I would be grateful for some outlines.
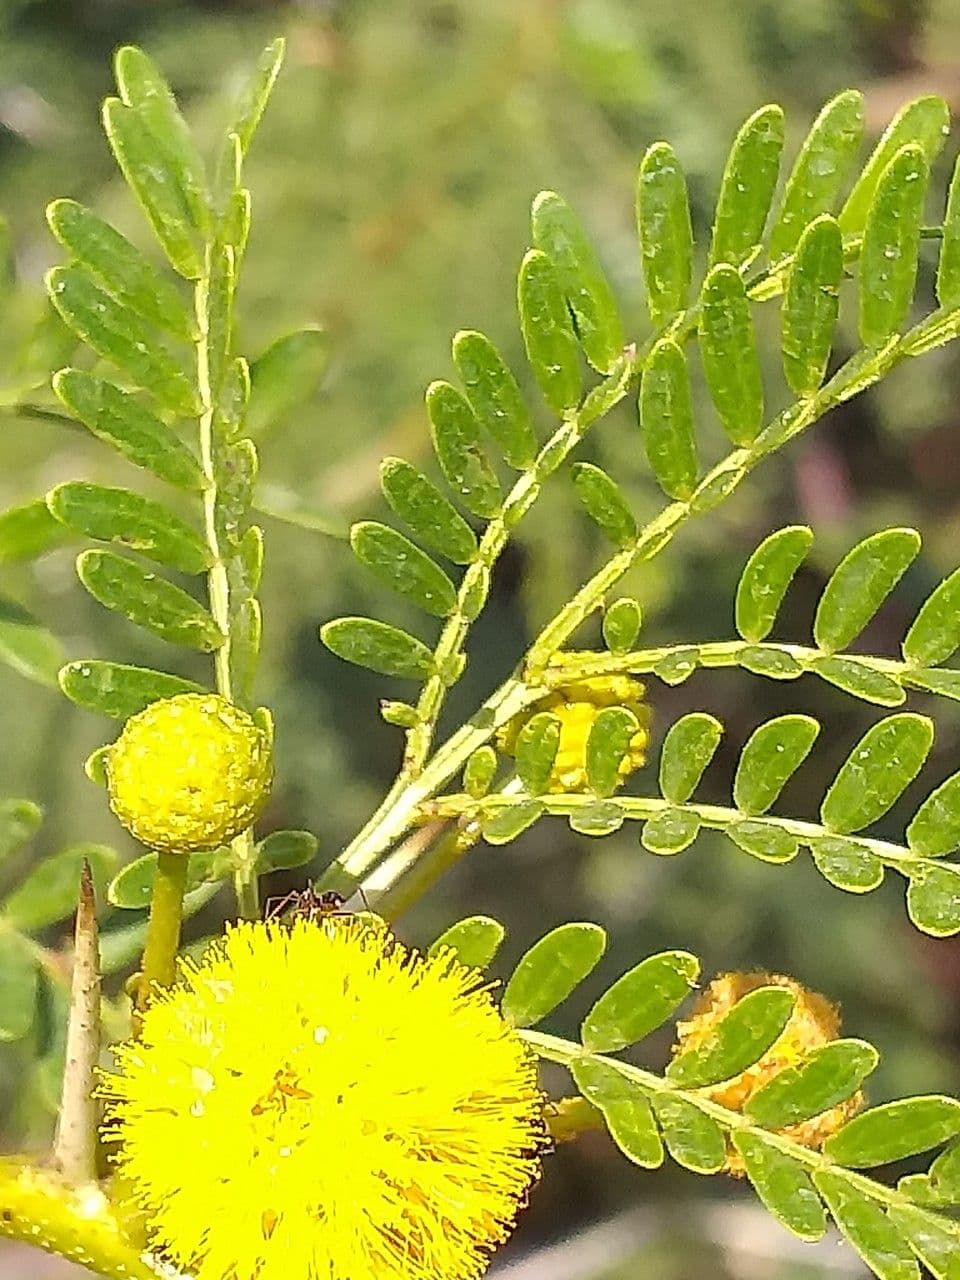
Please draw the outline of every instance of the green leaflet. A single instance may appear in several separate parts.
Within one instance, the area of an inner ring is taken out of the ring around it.
[[[906,693],[899,682],[865,662],[852,658],[829,656],[814,659],[809,668],[826,681],[862,700],[882,706],[891,707],[901,705],[906,699]]]
[[[444,950],[453,950],[459,963],[469,968],[484,970],[492,963],[505,937],[505,929],[498,921],[486,916],[473,916],[453,924],[432,943],[428,951],[429,956]]]
[[[41,498],[9,509],[0,514],[0,564],[31,560],[63,544],[68,538],[61,524],[52,517],[45,501]]]
[[[677,1164],[696,1173],[707,1174],[718,1172],[724,1165],[726,1157],[726,1143],[723,1131],[715,1121],[687,1099],[668,1094],[654,1093],[650,1099],[667,1150]]]
[[[465,398],[449,383],[437,381],[429,386],[426,393],[426,403],[431,425],[433,446],[443,475],[464,507],[474,514],[487,519],[499,511],[502,498],[500,485],[480,445],[480,424]]]
[[[477,556],[477,540],[471,528],[437,487],[412,464],[397,458],[386,458],[381,464],[380,473],[381,487],[393,511],[427,546],[459,564],[469,564]]]
[[[841,1171],[822,1169],[813,1172],[813,1181],[843,1234],[880,1280],[919,1280],[920,1272],[909,1248],[882,1208],[869,1198]]]
[[[421,679],[429,675],[433,667],[433,655],[421,641],[397,628],[377,620],[359,617],[344,617],[327,623],[320,628],[320,639],[329,650],[342,659],[385,675],[414,679]]]
[[[657,142],[647,150],[639,168],[636,187],[636,219],[648,308],[654,329],[663,329],[687,304],[691,278],[693,239],[687,187],[681,166],[669,143]]]
[[[949,189],[943,225],[943,236],[940,248],[936,285],[937,297],[941,307],[952,310],[960,306],[960,156],[955,163]]]
[[[621,806],[611,800],[599,798],[585,807],[577,808],[570,813],[568,820],[571,831],[591,837],[601,837],[614,833],[622,827],[625,820],[625,815]]]
[[[654,854],[662,856],[671,856],[686,849],[696,840],[701,828],[701,820],[695,812],[678,808],[669,808],[649,818],[642,826],[640,837],[642,847]]]
[[[228,131],[238,139],[241,156],[246,154],[269,99],[273,87],[281,68],[285,51],[285,41],[281,36],[268,43],[260,56],[255,70],[245,85],[239,98],[233,122]]]
[[[103,289],[81,265],[53,268],[47,275],[47,286],[53,304],[66,324],[101,356],[118,366],[139,386],[152,393],[163,406],[183,416],[195,415],[199,407],[196,393],[179,365],[141,321]]]
[[[117,852],[104,845],[83,843],[74,845],[35,864],[18,886],[0,903],[0,914],[16,928],[30,932],[42,929],[71,915],[77,907],[81,872],[84,862],[89,863],[98,895],[119,861]]]
[[[498,767],[498,757],[496,752],[489,744],[485,744],[471,753],[463,769],[463,785],[465,792],[476,800],[488,794]]]
[[[835,220],[823,215],[810,224],[802,234],[788,278],[781,314],[781,350],[786,381],[795,394],[802,397],[813,395],[823,382],[829,358],[839,311],[839,288],[843,275],[843,249],[841,232]]]
[[[638,531],[636,521],[618,485],[606,472],[589,463],[576,463],[571,469],[571,475],[578,498],[588,514],[612,542],[619,547],[625,547],[635,539]]]
[[[196,323],[177,290],[167,279],[160,275],[133,244],[90,209],[72,200],[60,198],[47,207],[47,220],[56,239],[102,283],[115,298],[146,321],[157,326],[183,342],[193,342],[196,337]]]
[[[791,1015],[794,1005],[794,994],[782,986],[765,986],[753,990],[735,1004],[698,1048],[681,1052],[670,1063],[666,1072],[668,1079],[681,1088],[703,1087],[731,1078],[755,1063],[779,1037]]]
[[[588,786],[600,797],[612,796],[620,781],[619,768],[629,750],[631,740],[640,728],[640,721],[634,712],[625,707],[614,706],[605,708],[598,713],[591,727],[586,746],[586,773]]]
[[[63,369],[53,376],[53,389],[64,406],[97,437],[115,448],[131,462],[173,485],[196,493],[203,489],[204,479],[198,460],[169,427],[147,409],[136,396],[122,390],[110,382],[76,369]]]
[[[907,828],[906,835],[907,843],[912,851],[923,857],[938,857],[952,852],[960,847],[960,773],[955,773],[936,789],[922,804]]]
[[[453,357],[475,415],[497,445],[508,464],[520,470],[529,468],[536,459],[537,443],[527,407],[514,376],[492,343],[481,333],[474,331],[461,331],[455,335],[453,342]]]
[[[270,344],[251,365],[249,404],[246,411],[246,430],[253,436],[261,435],[279,423],[313,396],[326,370],[329,359],[329,341],[326,333],[317,326],[308,326],[283,335]]]
[[[518,1027],[530,1026],[540,1021],[567,997],[595,968],[605,950],[606,934],[599,926],[588,923],[569,923],[556,928],[535,943],[522,957],[508,982],[501,1001],[502,1015],[512,1025]]]
[[[776,800],[788,780],[807,757],[820,731],[819,722],[805,715],[785,715],[766,722],[754,731],[743,750],[737,767],[733,791],[735,804],[740,811],[749,815],[758,815],[766,812]]]
[[[747,646],[737,653],[737,665],[748,671],[771,679],[784,680],[796,679],[803,674],[803,668],[788,651],[769,645]]]
[[[932,1095],[924,1097],[912,1097],[876,1106],[850,1120],[825,1142],[824,1151],[829,1158],[849,1167],[860,1168],[876,1167],[941,1145],[960,1133],[960,1101],[949,1097]]]
[[[127,910],[142,910],[149,907],[152,899],[157,870],[158,856],[155,852],[150,852],[136,859],[122,868],[111,881],[107,889],[107,899],[112,906]],[[212,851],[190,854],[185,891],[190,894],[202,885],[217,883],[227,878],[231,872],[230,854],[228,849],[217,849]]]
[[[510,843],[537,821],[544,813],[543,802],[533,799],[509,805],[485,820],[482,825],[482,834],[485,841],[494,846]]]
[[[740,274],[734,267],[720,262],[709,273],[703,287],[699,334],[701,358],[712,401],[727,435],[738,447],[749,447],[758,434],[763,423],[764,402],[762,381],[750,306]]]
[[[356,556],[387,586],[431,614],[440,617],[448,616],[456,607],[456,591],[450,579],[429,557],[402,534],[388,526],[372,521],[362,521],[352,527],[350,537],[351,545]]]
[[[624,346],[623,334],[615,299],[594,251],[577,217],[563,199],[555,193],[547,191],[539,194],[533,203],[532,226],[534,245],[546,254],[553,266],[558,284],[573,314],[580,342],[590,364],[601,373],[610,373]]]
[[[686,357],[681,347],[669,338],[663,338],[654,345],[643,367],[639,399],[640,425],[647,457],[656,478],[667,495],[678,500],[686,500],[694,493],[699,475],[689,374]]]
[[[559,719],[547,711],[532,716],[524,725],[517,737],[515,752],[517,773],[526,791],[533,795],[539,795],[547,789],[559,746],[561,727]]]
[[[602,620],[602,631],[605,644],[612,653],[623,654],[629,651],[633,646],[639,633],[642,620],[642,612],[639,604],[633,597],[622,597],[614,601],[605,611]]]
[[[581,1027],[581,1039],[587,1051],[593,1053],[610,1053],[642,1040],[666,1021],[692,990],[699,976],[700,966],[696,957],[680,950],[650,956],[625,974],[597,1000],[586,1016]]]
[[[716,209],[715,221],[709,256],[710,268],[722,262],[739,269],[750,263],[759,252],[764,229],[776,186],[783,140],[783,111],[778,105],[769,105],[760,109],[747,119],[737,134],[726,162]]]
[[[38,958],[31,944],[16,930],[0,919],[0,1043],[21,1040],[30,1030],[34,1021],[38,988]]]
[[[776,1129],[799,1123],[821,1114],[852,1096],[879,1063],[879,1055],[873,1046],[861,1040],[841,1038],[808,1053],[799,1064],[782,1070],[748,1099],[744,1111],[751,1120],[765,1128]]]
[[[739,849],[762,861],[778,864],[790,861],[799,853],[799,840],[795,835],[773,822],[747,820],[733,824],[726,829],[726,834]]]
[[[60,641],[40,624],[29,612],[13,601],[0,596],[0,659],[24,677],[46,686],[55,686],[58,670],[63,661],[64,655]]]
[[[826,585],[816,611],[813,632],[817,646],[829,654],[846,648],[868,623],[920,551],[920,536],[913,529],[893,528],[876,533],[856,545],[841,562]]]
[[[903,1204],[889,1206],[887,1211],[889,1219],[897,1230],[907,1239],[918,1257],[937,1280],[953,1280],[957,1273],[957,1261],[960,1244],[956,1233],[933,1221],[918,1208]]]
[[[201,574],[211,566],[211,555],[203,537],[160,503],[142,497],[132,491],[82,482],[68,482],[55,487],[47,496],[48,507],[56,519],[73,531],[101,541],[113,542],[188,574]]]
[[[735,616],[737,632],[753,644],[763,641],[772,629],[782,601],[798,569],[803,562],[813,542],[813,531],[807,526],[787,526],[769,535],[751,554],[741,576],[736,593]]]
[[[257,844],[256,862],[258,874],[264,875],[274,871],[300,867],[310,862],[317,853],[318,845],[317,837],[311,832],[300,830],[280,830],[273,832]]]
[[[855,841],[838,837],[824,837],[811,842],[811,853],[816,867],[828,882],[845,891],[859,894],[872,891],[883,882],[885,871],[882,861],[865,846]]]
[[[106,607],[125,616],[128,620],[172,643],[210,652],[222,645],[224,637],[210,613],[186,592],[131,561],[108,551],[86,551],[77,558],[77,572],[80,580],[93,597]]]
[[[645,1168],[656,1168],[662,1164],[664,1157],[663,1145],[649,1101],[637,1085],[623,1076],[613,1065],[599,1060],[583,1059],[571,1065],[571,1074],[584,1097],[602,1112],[610,1135],[623,1154],[634,1163]]]
[[[929,171],[922,149],[917,146],[909,146],[898,152],[881,174],[865,225],[859,265],[860,297],[860,335],[865,345],[881,345],[900,330],[907,318],[915,288],[922,216]]]
[[[855,158],[862,137],[864,121],[863,95],[854,89],[839,94],[823,107],[805,140],[785,186],[777,218],[770,236],[770,259],[774,262],[795,250],[803,234],[820,214],[830,211]]]
[[[36,804],[25,800],[0,800],[0,863],[2,863],[29,841],[42,825],[42,811]]]
[[[901,713],[886,718],[871,727],[854,748],[838,772],[821,805],[821,820],[831,830],[844,835],[861,830],[879,819],[890,808],[921,769],[933,742],[934,728],[930,719],[911,713]]]
[[[732,1132],[732,1142],[743,1159],[747,1176],[761,1201],[774,1217],[802,1240],[818,1241],[826,1232],[827,1220],[820,1199],[808,1173],[800,1163],[778,1149],[761,1136],[745,1129]]]
[[[568,307],[550,259],[539,250],[529,250],[521,264],[518,277],[518,305],[521,329],[529,363],[547,403],[558,415],[576,407],[580,400],[582,383],[578,346]]]
[[[59,684],[64,694],[72,701],[83,708],[123,721],[155,701],[187,692],[202,692],[202,686],[177,676],[144,668],[100,660],[79,660],[62,667],[59,673]]]
[[[912,665],[929,667],[936,666],[948,659],[960,645],[960,568],[941,582],[924,603],[903,641],[902,650],[904,659]]]
[[[673,804],[683,804],[689,800],[716,751],[723,733],[723,725],[707,713],[690,713],[674,723],[667,732],[662,746],[659,775],[660,789],[665,798]]]
[[[960,872],[952,863],[939,866],[912,869],[907,896],[908,915],[919,930],[935,937],[948,937],[960,932]]]

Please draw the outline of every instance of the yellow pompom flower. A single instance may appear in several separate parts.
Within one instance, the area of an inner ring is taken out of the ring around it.
[[[458,964],[450,951],[426,957],[406,949],[381,924],[347,917],[316,923],[300,917],[291,924],[248,922],[235,925],[197,963],[182,961],[180,984],[159,994],[144,1012],[141,1040],[121,1046],[102,1090],[109,1100],[105,1136],[116,1145],[118,1171],[146,1216],[151,1250],[160,1258],[202,1280],[468,1280],[483,1273],[489,1251],[505,1238],[536,1177],[545,1138],[535,1061],[521,1039],[501,1018],[481,975]]]
[[[500,750],[507,755],[514,756],[518,736],[532,716],[547,711],[560,721],[559,744],[547,790],[552,793],[580,793],[587,787],[586,752],[589,735],[599,711],[612,706],[624,706],[638,717],[639,728],[630,741],[629,748],[619,767],[620,783],[644,764],[649,737],[650,709],[644,701],[645,685],[632,676],[616,674],[572,680],[549,693],[532,707],[510,721],[499,732],[497,740]],[[582,655],[567,650],[553,661],[569,665]],[[596,657],[593,653],[583,653],[584,658]]]
[[[218,848],[252,824],[264,804],[272,777],[269,742],[250,716],[220,696],[210,693],[186,693],[152,703],[127,721],[121,734],[106,755],[105,767],[110,805],[118,820],[140,841],[151,849],[182,853]]]
[[[725,973],[715,978],[699,997],[688,1020],[678,1024],[674,1054],[700,1047],[737,1001],[761,986],[784,986],[795,995],[793,1011],[781,1034],[757,1062],[732,1079],[697,1091],[730,1111],[741,1112],[754,1094],[784,1069],[795,1066],[809,1053],[839,1038],[841,1029],[839,1009],[823,996],[807,989],[790,977],[758,971],[750,973]],[[807,1148],[819,1150],[827,1139],[864,1105],[863,1094],[859,1092],[819,1115],[779,1131]],[[740,1175],[744,1172],[743,1159],[734,1148],[728,1147],[727,1166],[729,1172]]]

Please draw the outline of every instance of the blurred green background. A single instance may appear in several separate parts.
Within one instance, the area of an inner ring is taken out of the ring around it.
[[[849,85],[865,89],[872,136],[908,97],[935,91],[960,106],[960,4],[942,0],[406,0],[302,0],[302,4],[4,1],[0,7],[0,209],[9,221],[10,263],[0,315],[0,400],[8,404],[70,356],[72,344],[44,314],[42,272],[58,257],[42,215],[49,199],[67,195],[90,204],[146,247],[150,241],[99,130],[98,103],[112,88],[110,53],[121,42],[141,43],[167,73],[201,141],[212,149],[244,73],[270,37],[288,35],[288,59],[246,169],[255,212],[241,292],[239,350],[254,357],[283,332],[312,322],[327,330],[331,360],[322,381],[278,402],[258,435],[265,499],[319,528],[268,518],[261,697],[277,716],[278,781],[262,828],[307,827],[320,837],[322,867],[365,819],[397,768],[400,733],[379,720],[377,698],[405,694],[380,678],[342,666],[317,644],[317,624],[342,612],[372,613],[417,626],[364,577],[335,531],[381,510],[376,465],[385,452],[429,462],[423,387],[451,373],[449,338],[460,327],[482,328],[518,370],[525,368],[514,310],[515,272],[527,243],[529,200],[544,186],[560,190],[586,222],[617,291],[631,336],[645,333],[633,210],[634,169],[645,146],[663,136],[673,143],[689,176],[696,232],[704,243],[722,161],[739,121],[766,100],[783,103],[794,147],[826,97]],[[923,939],[908,927],[898,881],[861,900],[830,888],[803,857],[787,867],[768,867],[707,836],[680,859],[652,859],[629,831],[594,843],[544,822],[511,847],[476,850],[399,928],[413,942],[429,939],[459,915],[485,911],[509,925],[504,967],[541,931],[573,917],[606,924],[612,941],[598,984],[664,944],[699,952],[707,972],[730,967],[786,970],[843,1002],[846,1031],[872,1039],[884,1054],[875,1097],[960,1087],[960,942]],[[778,635],[802,639],[825,577],[850,543],[883,524],[915,524],[926,551],[866,635],[870,652],[892,653],[922,598],[957,561],[960,527],[960,361],[949,347],[910,365],[830,418],[626,585],[643,601],[648,644],[730,637],[735,580],[750,549],[775,526],[812,522],[818,542],[789,599]],[[837,1258],[798,1260],[781,1235],[751,1251],[752,1217],[726,1245],[714,1210],[676,1214],[676,1199],[746,1202],[742,1187],[671,1172],[639,1175],[598,1138],[557,1153],[513,1246],[515,1257],[637,1203],[654,1209],[619,1251],[614,1245],[517,1264],[513,1276],[798,1278],[836,1273]],[[80,765],[116,728],[0,663],[0,795],[37,801],[47,815],[29,858],[87,839],[134,854]],[[598,563],[603,550],[559,475],[506,554],[445,722],[451,729],[515,663],[527,638]],[[741,745],[762,718],[804,709],[827,722],[819,747],[783,797],[782,812],[810,817],[835,769],[873,714],[825,685],[767,683],[740,673],[706,672],[675,688],[652,687],[656,739],[685,710],[709,709],[727,724],[726,744],[706,781],[705,798],[722,799]],[[61,639],[66,657],[113,657],[207,678],[206,659],[173,653],[104,612],[77,585],[69,546],[26,564],[0,564],[0,593],[29,609]],[[32,413],[0,409],[0,510],[69,478],[120,479],[125,468],[86,435]],[[30,1041],[0,1048],[0,1149],[41,1143],[51,1123],[50,1094],[29,1064],[48,1050],[42,1020]],[[580,455],[612,470],[642,515],[657,510],[629,399],[589,438]],[[940,730],[925,789],[956,769],[960,730],[950,703],[935,705]],[[762,313],[772,403],[783,393],[775,348],[776,307]],[[230,907],[225,893],[191,926],[193,937],[212,930]],[[707,453],[721,447],[709,407],[700,404]],[[885,822],[895,839],[923,784]],[[530,378],[525,383],[545,431],[549,420]],[[570,1029],[589,988],[556,1025]],[[39,1257],[23,1261],[23,1274],[41,1275]],[[54,955],[66,939],[55,929],[46,938]],[[662,1063],[664,1042],[645,1050]],[[4,888],[25,871],[21,857]],[[26,400],[49,400],[41,385]]]

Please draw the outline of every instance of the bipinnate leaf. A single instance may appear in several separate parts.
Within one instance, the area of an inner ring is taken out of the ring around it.
[[[116,851],[101,844],[81,843],[72,846],[35,864],[24,879],[7,896],[0,905],[0,915],[16,928],[26,932],[36,931],[71,915],[76,908],[81,871],[85,861],[89,864],[99,893],[119,861]]]
[[[606,934],[599,926],[588,923],[567,923],[556,928],[536,942],[522,957],[509,980],[502,998],[501,1007],[504,1018],[515,1027],[528,1027],[540,1021],[571,994],[574,989],[591,973],[603,955],[606,944]]]
[[[957,569],[941,582],[924,603],[907,633],[902,646],[903,658],[913,666],[934,667],[947,660],[960,646],[960,569]]]
[[[663,338],[654,345],[643,367],[639,400],[640,425],[647,457],[655,477],[667,495],[681,501],[689,498],[695,489],[699,472],[697,456],[689,372],[685,355],[681,347],[669,338]]]
[[[839,311],[839,288],[843,274],[843,245],[839,226],[833,218],[824,215],[811,223],[802,234],[788,278],[781,314],[781,344],[784,372],[788,385],[795,394],[802,397],[813,395],[819,388],[825,376]]]
[[[736,627],[739,634],[752,644],[759,644],[771,631],[781,604],[793,578],[813,543],[813,531],[807,526],[787,526],[769,535],[753,552],[746,563],[737,588],[735,612]]]
[[[582,383],[578,344],[567,303],[559,283],[551,260],[540,250],[529,250],[521,264],[518,277],[518,305],[521,329],[529,363],[546,402],[558,415],[575,408],[581,397]]]
[[[577,463],[570,470],[577,496],[584,508],[598,526],[616,546],[625,547],[637,537],[636,521],[618,485],[607,473],[590,463]]]
[[[424,610],[438,617],[448,616],[456,606],[456,590],[447,575],[421,550],[402,534],[388,526],[372,521],[362,521],[352,527],[350,536],[351,546],[358,559],[370,569],[380,581]]]
[[[537,455],[537,443],[527,406],[513,374],[488,338],[476,331],[461,331],[455,335],[453,342],[453,358],[466,390],[467,397],[479,421],[497,445],[508,464],[522,470],[531,466]]]
[[[42,811],[35,803],[25,800],[8,799],[0,802],[0,864],[14,854],[38,831],[42,823]]]
[[[840,837],[822,837],[811,842],[811,853],[816,867],[828,882],[845,891],[859,894],[869,892],[876,888],[884,881],[884,866],[881,860],[864,845],[856,841]]]
[[[639,168],[636,187],[636,220],[648,308],[654,328],[662,330],[687,304],[691,278],[693,235],[686,182],[679,161],[667,142],[656,142],[647,150]]]
[[[585,765],[588,787],[603,798],[612,795],[620,781],[620,766],[628,752],[631,740],[640,728],[640,723],[636,714],[629,708],[615,706],[602,709],[597,715],[591,727],[586,744]]]
[[[960,773],[955,773],[942,784],[922,803],[906,831],[907,844],[913,852],[923,857],[938,857],[952,852],[960,847]]]
[[[908,528],[891,528],[874,534],[857,544],[842,560],[824,588],[814,619],[814,637],[818,647],[828,653],[846,648],[862,631],[919,553],[921,542],[919,534]]]
[[[256,850],[257,875],[265,875],[275,871],[296,868],[309,863],[316,855],[318,847],[317,837],[313,833],[303,830],[278,830],[271,833],[258,843]]]
[[[65,407],[97,437],[116,449],[130,461],[176,487],[196,492],[203,488],[203,474],[195,455],[164,422],[146,408],[138,397],[122,390],[110,382],[77,369],[63,369],[53,376],[53,389]]]
[[[846,90],[824,105],[802,146],[786,184],[770,239],[770,259],[774,262],[795,250],[803,234],[819,215],[830,211],[854,160],[863,132],[864,120],[863,95],[857,90]]]
[[[202,692],[202,686],[177,676],[144,668],[100,660],[78,660],[63,666],[59,672],[59,684],[64,694],[78,706],[123,721],[155,701],[188,692]]]
[[[915,926],[923,932],[935,937],[948,937],[960,932],[960,872],[952,863],[938,866],[922,866],[911,870],[907,899],[908,915]]]
[[[752,261],[758,253],[777,182],[783,139],[783,110],[773,103],[761,108],[747,119],[736,136],[726,163],[721,183],[709,256],[709,266],[725,263],[739,269]]]
[[[741,276],[734,267],[722,262],[711,269],[703,286],[699,335],[701,356],[704,372],[712,400],[725,432],[732,442],[739,447],[749,447],[759,432],[763,422],[764,400],[760,366],[750,308]]]
[[[633,597],[622,597],[614,601],[605,611],[602,620],[602,629],[604,641],[610,651],[617,654],[627,653],[633,646],[639,633],[642,620],[642,612],[639,603]]]
[[[683,717],[672,725],[667,733],[662,746],[659,775],[660,790],[665,798],[673,804],[681,805],[689,800],[716,751],[723,733],[723,727],[718,720],[706,713],[693,712]]]
[[[135,624],[172,643],[208,652],[220,647],[224,640],[223,634],[210,613],[196,600],[180,588],[129,560],[108,551],[86,551],[77,558],[77,572],[81,581],[91,595],[107,608],[119,613]]]
[[[662,1164],[664,1157],[663,1145],[649,1101],[643,1092],[612,1065],[602,1061],[588,1058],[571,1065],[571,1072],[582,1095],[602,1112],[610,1135],[623,1154],[634,1163],[645,1168],[657,1168]]]
[[[559,745],[561,728],[559,719],[547,711],[532,716],[524,725],[517,737],[515,752],[517,773],[526,791],[537,796],[547,789]]]
[[[717,1123],[689,1100],[667,1093],[652,1093],[650,1099],[667,1151],[678,1165],[699,1174],[712,1174],[723,1168],[726,1158],[726,1143],[723,1131]]]
[[[916,281],[921,224],[929,170],[923,151],[919,146],[911,145],[898,152],[882,172],[865,224],[859,266],[860,296],[860,336],[865,345],[880,345],[901,329],[908,315]]]
[[[44,499],[40,498],[8,509],[0,514],[0,564],[31,560],[63,544],[69,537],[60,523],[52,517]]]
[[[458,564],[469,564],[477,555],[477,541],[472,529],[438,488],[413,465],[399,458],[387,458],[381,463],[380,478],[384,495],[395,513],[425,545]]]
[[[733,1131],[731,1139],[742,1158],[747,1176],[764,1206],[785,1227],[803,1240],[814,1241],[821,1239],[827,1229],[827,1219],[819,1196],[804,1166],[761,1136],[747,1129]]]
[[[752,1121],[768,1129],[779,1129],[817,1116],[851,1097],[878,1065],[879,1055],[874,1047],[865,1041],[841,1038],[812,1051],[796,1065],[784,1068],[748,1099],[743,1111]]]
[[[580,343],[590,364],[601,373],[609,373],[622,352],[624,339],[615,299],[592,246],[579,220],[564,200],[554,192],[544,191],[536,197],[532,211],[532,233],[535,247],[546,254],[553,266],[559,286],[573,314]]]
[[[821,820],[830,830],[842,834],[849,834],[865,828],[883,816],[920,771],[932,745],[934,733],[933,724],[928,718],[911,713],[901,713],[888,717],[874,725],[865,733],[839,770],[821,805]]]
[[[621,977],[596,1002],[586,1016],[581,1027],[581,1039],[587,1051],[593,1053],[609,1053],[638,1042],[662,1025],[680,1005],[695,985],[700,971],[699,961],[691,954],[679,950],[650,956]]]
[[[211,556],[204,538],[160,503],[145,498],[129,490],[76,481],[59,485],[47,494],[47,504],[53,516],[69,529],[97,540],[116,543],[187,574],[201,574],[211,566]]]
[[[463,506],[475,515],[488,518],[499,510],[502,498],[501,487],[480,444],[480,425],[469,403],[450,383],[436,381],[427,388],[426,403],[431,426],[433,446],[443,475]]]
[[[497,921],[487,916],[473,916],[455,923],[442,933],[429,947],[428,954],[433,955],[444,950],[452,951],[461,965],[469,968],[486,969],[494,959],[505,937],[505,928]]]
[[[38,985],[38,958],[31,943],[4,920],[0,919],[0,1042],[10,1042],[19,1040],[26,1036],[34,1022]]]
[[[954,164],[944,217],[936,283],[937,298],[942,308],[950,310],[960,307],[960,156]]]
[[[358,617],[344,617],[327,623],[319,629],[322,643],[341,659],[385,675],[414,679],[424,679],[433,669],[433,657],[430,651],[420,640],[393,626],[373,619]]]
[[[738,763],[733,790],[735,804],[741,812],[751,815],[764,814],[775,801],[791,776],[807,757],[820,731],[819,722],[805,715],[785,715],[766,722],[756,729],[745,746]]]
[[[0,660],[26,678],[47,686],[55,686],[58,670],[65,656],[60,641],[31,614],[16,602],[0,596]]]
[[[903,1099],[876,1106],[850,1120],[824,1144],[824,1152],[831,1159],[842,1165],[855,1168],[870,1168],[904,1158],[943,1144],[960,1133],[960,1101],[951,1097],[933,1095]]]
[[[781,1034],[793,1010],[795,998],[791,991],[781,986],[766,986],[755,989],[739,1000],[721,1020],[699,1047],[680,1052],[667,1067],[666,1076],[676,1085],[683,1088],[703,1087],[731,1078],[755,1063]]]
[[[271,343],[252,363],[249,369],[249,400],[245,414],[245,430],[252,436],[261,436],[311,399],[321,382],[329,361],[329,340],[326,332],[316,324],[284,334]]]

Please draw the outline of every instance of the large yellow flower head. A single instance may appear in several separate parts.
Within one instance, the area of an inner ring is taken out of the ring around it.
[[[271,761],[268,740],[249,715],[217,694],[189,693],[154,702],[129,720],[106,756],[106,772],[110,805],[119,820],[139,841],[153,849],[186,853],[220,847],[252,824],[264,804],[271,780]]]
[[[119,1172],[147,1217],[151,1247],[158,1256],[202,1280],[464,1280],[481,1275],[490,1249],[504,1239],[538,1172],[544,1133],[534,1059],[501,1017],[480,975],[459,965],[449,951],[426,957],[405,949],[382,926],[345,917],[321,922],[239,923],[199,963],[183,962],[180,985],[158,995],[144,1013],[142,1039],[122,1046],[103,1089],[110,1102],[105,1136],[116,1142]]]

